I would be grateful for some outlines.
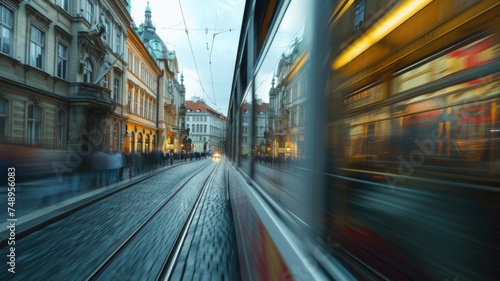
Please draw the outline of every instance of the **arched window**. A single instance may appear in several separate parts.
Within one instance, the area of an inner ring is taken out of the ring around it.
[[[89,59],[88,58],[85,62],[84,67],[84,82],[88,83],[92,83],[94,82],[93,71],[93,66]]]
[[[151,151],[155,151],[156,148],[155,137],[156,136],[152,135],[151,146]]]
[[[64,132],[65,116],[65,112],[61,110],[58,110],[56,114],[56,149],[60,149],[60,150],[64,149],[64,136],[65,136]]]
[[[207,131],[207,125],[204,125],[203,132],[206,133]]]
[[[0,141],[7,138],[8,114],[9,104],[8,100],[4,99],[5,98],[0,98]]]
[[[29,145],[39,145],[40,143],[41,118],[41,108],[38,106],[33,104],[28,106],[28,125],[27,132],[28,132],[27,139],[28,137],[27,142]]]
[[[142,137],[142,133],[138,133],[137,140],[137,149],[136,151],[140,153],[142,153],[143,152],[142,147],[143,142]]]
[[[145,152],[147,153],[151,152],[149,150],[149,134],[146,134],[145,137]]]

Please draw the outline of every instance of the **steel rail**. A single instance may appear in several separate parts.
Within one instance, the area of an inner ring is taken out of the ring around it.
[[[156,280],[159,281],[164,281],[171,280],[174,268],[177,263],[178,257],[183,245],[185,244],[186,237],[190,227],[193,221],[193,219],[203,197],[206,192],[207,188],[212,181],[213,183],[215,173],[220,164],[220,160],[205,181],[198,195],[197,199],[186,220],[181,230],[176,238],[175,242],[168,255]]]
[[[188,184],[191,179],[192,179],[200,173],[212,163],[208,163],[208,164],[202,167],[199,171],[195,173],[191,176],[185,179],[180,183],[178,184],[177,188],[156,210],[153,214],[152,214],[138,227],[107,257],[105,261],[100,264],[97,268],[95,268],[86,280],[96,280],[123,251],[134,239],[143,228],[166,207],[169,202]]]

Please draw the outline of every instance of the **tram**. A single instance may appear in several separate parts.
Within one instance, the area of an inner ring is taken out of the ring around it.
[[[231,201],[238,238],[242,276],[250,280],[309,280],[314,279],[357,280],[492,280],[500,276],[500,34],[500,2],[493,0],[373,0],[315,1],[290,0],[286,1],[249,1],[245,9],[228,114],[227,147],[228,196]]]

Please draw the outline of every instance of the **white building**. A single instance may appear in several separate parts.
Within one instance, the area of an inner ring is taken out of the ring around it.
[[[226,132],[227,117],[207,105],[203,100],[198,97],[193,97],[193,99],[186,101],[186,128],[189,129],[189,138],[191,139],[192,149],[196,152],[202,152],[205,150],[208,152],[224,152],[224,147]]]

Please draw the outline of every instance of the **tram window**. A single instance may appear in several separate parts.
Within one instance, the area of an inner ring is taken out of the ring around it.
[[[253,132],[252,127],[253,126],[252,119],[253,112],[252,91],[251,85],[247,90],[244,96],[241,106],[239,114],[240,114],[240,143],[239,150],[241,162],[241,167],[243,171],[249,175],[251,175],[252,162],[253,156],[253,143],[251,142],[252,138],[251,137]]]
[[[308,184],[303,182],[305,177],[301,176],[305,169],[304,160],[307,156],[305,151],[306,143],[311,138],[305,134],[308,93],[307,87],[313,82],[307,80],[307,69],[309,54],[305,24],[308,6],[308,1],[291,0],[266,53],[265,54],[255,77],[255,101],[253,105],[255,112],[254,120],[255,126],[252,136],[254,159],[254,179],[272,196],[278,201],[297,214],[304,212],[305,208],[299,204],[293,204],[300,198],[304,198],[303,194]]]

